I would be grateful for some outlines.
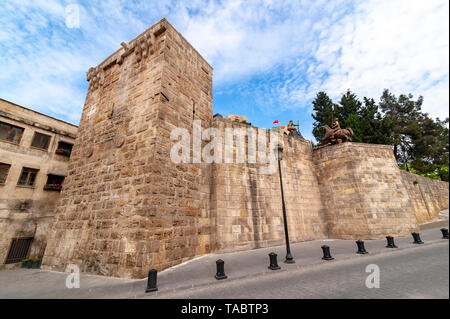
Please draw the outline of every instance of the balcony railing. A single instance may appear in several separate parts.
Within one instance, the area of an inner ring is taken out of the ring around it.
[[[70,157],[71,151],[72,150],[62,149],[58,149],[54,152],[57,154],[65,156]]]
[[[48,184],[44,186],[44,190],[55,191],[61,191],[62,187],[62,185],[58,184]]]

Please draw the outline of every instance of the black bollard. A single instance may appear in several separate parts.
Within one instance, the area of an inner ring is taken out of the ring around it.
[[[322,259],[325,260],[333,260],[335,259],[331,256],[330,251],[330,247],[326,245],[325,245],[321,247],[323,251],[323,255]]]
[[[387,241],[387,245],[386,248],[399,248],[395,245],[394,241],[394,237],[390,236],[386,236]]]
[[[360,254],[368,254],[368,253],[365,249],[364,245],[364,241],[358,240],[357,242],[356,240],[357,247],[358,245],[358,249],[357,253]]]
[[[412,243],[417,244],[423,244],[425,243],[421,240],[420,235],[419,233],[414,232],[410,235],[412,235],[414,239],[414,242]]]
[[[218,280],[226,279],[228,277],[225,275],[224,268],[224,261],[220,259],[216,261],[217,271],[215,278]]]
[[[443,229],[440,229],[442,233],[443,236],[442,239],[449,239],[449,230],[445,228],[441,228]]]
[[[280,269],[280,268],[277,262],[277,254],[276,254],[272,252],[269,254],[270,264],[268,268],[272,270],[276,270]]]
[[[149,292],[153,292],[158,290],[157,285],[157,270],[155,269],[151,269],[148,274],[148,280],[147,287],[145,292],[147,293]]]

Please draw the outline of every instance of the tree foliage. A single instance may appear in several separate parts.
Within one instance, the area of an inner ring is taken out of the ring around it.
[[[449,148],[449,139],[448,118],[442,121],[438,117],[435,121],[426,113],[422,112],[423,97],[419,96],[416,101],[411,94],[402,94],[397,97],[386,89],[382,93],[379,104],[372,98],[363,97],[362,101],[358,99],[357,95],[349,90],[342,95],[338,104],[334,104],[330,97],[324,92],[319,92],[313,102],[314,112],[313,134],[319,142],[323,134],[322,126],[326,124],[330,126],[333,118],[337,118],[342,128],[352,128],[354,134],[351,139],[355,142],[392,145],[394,154],[400,167],[428,177],[448,180]]]
[[[319,141],[323,135],[323,131],[322,126],[325,125],[331,125],[333,117],[333,109],[335,106],[332,101],[325,92],[319,92],[313,102],[313,108],[314,112],[312,116],[315,121],[313,124],[313,134],[315,138]]]

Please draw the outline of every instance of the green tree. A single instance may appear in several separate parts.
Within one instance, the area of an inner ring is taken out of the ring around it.
[[[364,142],[364,129],[361,122],[360,116],[356,113],[351,113],[349,116],[339,123],[344,123],[344,125],[341,125],[341,128],[350,128],[352,129],[354,134],[351,137],[352,141],[355,142]]]
[[[323,136],[323,130],[321,127],[324,125],[331,125],[333,117],[333,109],[335,105],[325,92],[320,91],[322,92],[318,92],[316,97],[312,103],[314,112],[312,115],[313,119],[315,120],[313,124],[313,134],[315,138],[319,141]]]
[[[372,98],[368,98],[364,97],[364,105],[359,112],[360,122],[360,127],[361,142],[375,144],[390,144],[390,136],[391,128],[388,122],[382,115],[379,111],[379,107]]]
[[[449,166],[447,165],[439,165],[435,166],[434,170],[430,172],[423,172],[419,170],[417,170],[413,167],[411,167],[409,171],[412,173],[426,177],[434,179],[439,179],[443,181],[449,182]],[[406,170],[405,165],[403,165],[399,167],[402,168],[400,169]]]
[[[340,126],[344,128],[351,127],[354,133],[351,139],[355,142],[359,142],[375,144],[389,144],[390,125],[383,117],[379,110],[378,106],[372,98],[364,97],[362,103],[357,97],[357,95],[349,90],[342,96],[336,112],[339,120],[342,125]]]
[[[409,171],[425,176],[448,181],[449,151],[449,118],[442,121],[438,118],[434,120],[421,110],[423,100],[421,95],[414,101],[412,94],[402,94],[397,97],[385,88],[378,106],[372,98],[363,97],[363,102],[359,101],[356,95],[349,90],[341,97],[339,104],[335,105],[325,92],[319,92],[313,102],[315,113],[311,116],[315,119],[313,134],[319,142],[323,134],[321,126],[331,123],[333,118],[337,118],[342,128],[351,127],[354,133],[352,141],[366,143],[392,145],[394,154],[400,167]]]
[[[347,119],[354,123],[354,119],[349,120],[353,116],[358,114],[361,108],[362,104],[358,99],[357,96],[348,89],[346,93],[342,95],[338,106],[335,111],[335,115],[338,119],[341,124],[341,127],[346,127],[350,125],[350,123],[347,123]]]
[[[349,90],[342,96],[338,105],[333,104],[331,100],[324,92],[319,92],[316,98],[313,102],[315,113],[313,117],[315,120],[313,133],[318,141],[323,136],[323,132],[320,127],[326,124],[330,125],[332,118],[337,118],[342,128],[352,128],[354,134],[351,139],[355,142],[360,142],[376,144],[389,144],[390,127],[379,111],[378,106],[373,99],[364,98],[362,103],[358,98],[357,95]]]
[[[418,121],[419,133],[413,141],[414,148],[413,146],[414,157],[410,165],[419,171],[425,173],[431,173],[435,172],[438,166],[447,165],[448,167],[449,157],[449,129],[447,128],[448,122],[448,118],[441,122],[438,117],[435,121],[432,119],[426,113],[421,115]]]
[[[354,134],[352,137],[352,141],[357,142],[363,142],[363,135],[361,123],[359,113],[361,110],[362,104],[354,93],[352,93],[349,88],[346,93],[342,95],[338,105],[335,110],[335,116],[339,121],[341,128],[352,128]]]
[[[423,102],[423,98],[421,95],[415,102],[411,94],[406,95],[402,94],[397,98],[394,94],[390,93],[386,88],[383,92],[379,105],[384,114],[384,118],[386,119],[386,124],[391,128],[390,135],[390,141],[393,146],[394,155],[399,164],[405,164],[408,171],[409,169],[408,163],[414,158],[414,140],[417,139],[420,133],[419,119],[421,115],[421,107]]]
[[[439,123],[440,129],[437,142],[439,146],[434,156],[434,162],[445,168],[446,166],[447,176],[447,180],[448,182],[448,177],[449,155],[449,118],[447,118],[443,121],[440,121],[438,117],[435,121]]]
[[[443,181],[449,182],[449,166],[448,164],[446,165],[438,165],[437,169],[437,173],[440,179]]]

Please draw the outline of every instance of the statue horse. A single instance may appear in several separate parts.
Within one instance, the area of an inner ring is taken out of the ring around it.
[[[345,139],[345,142],[350,141],[352,141],[351,137],[354,133],[352,129],[350,128],[342,129],[338,132],[334,134],[334,138],[331,138],[334,130],[327,125],[322,126],[325,132],[325,136],[320,141],[324,141],[328,140],[332,142],[342,143]]]

